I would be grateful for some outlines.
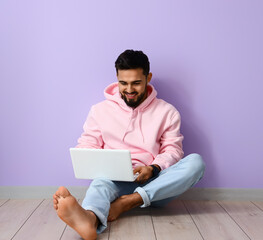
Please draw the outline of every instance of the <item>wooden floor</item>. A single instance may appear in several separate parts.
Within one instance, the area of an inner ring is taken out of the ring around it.
[[[109,224],[108,229],[98,237],[98,239],[123,240],[135,239],[138,240],[170,240],[183,239],[195,240],[202,239],[215,240],[238,239],[236,240],[249,239],[263,239],[263,202],[257,202],[241,201],[237,202],[229,201],[183,201],[177,200],[172,202],[164,208],[137,208],[129,212],[124,214],[116,221]],[[49,199],[26,200],[0,199],[0,240],[81,240],[78,234],[57,217],[55,210],[53,208],[53,201]]]

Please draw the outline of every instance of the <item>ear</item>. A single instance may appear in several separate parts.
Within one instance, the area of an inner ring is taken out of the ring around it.
[[[151,81],[152,77],[152,73],[150,72],[147,77],[147,84]]]

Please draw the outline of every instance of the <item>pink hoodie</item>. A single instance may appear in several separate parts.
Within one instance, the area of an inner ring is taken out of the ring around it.
[[[172,105],[160,99],[156,98],[157,93],[152,85],[148,84],[148,96],[138,107],[134,109],[126,105],[119,92],[118,83],[113,83],[106,88],[104,92],[106,99],[92,107],[83,127],[84,131],[78,141],[77,148],[93,148],[116,149],[126,149],[130,150],[132,159],[133,167],[141,165],[144,166],[152,164],[158,164],[162,170],[178,162],[183,156],[182,143],[183,137],[180,133],[180,114]]]

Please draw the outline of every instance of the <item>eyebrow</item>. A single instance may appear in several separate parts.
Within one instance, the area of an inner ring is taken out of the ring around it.
[[[131,81],[131,83],[138,82],[142,82],[142,80],[133,80],[135,81]],[[123,80],[119,80],[119,82],[123,82],[127,83],[127,82]]]

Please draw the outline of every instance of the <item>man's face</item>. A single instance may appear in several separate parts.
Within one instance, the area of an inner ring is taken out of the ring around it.
[[[119,90],[121,96],[125,102],[129,107],[135,108],[141,104],[147,97],[147,84],[150,82],[152,75],[150,72],[147,77],[143,74],[143,69],[139,68],[135,69],[123,70],[118,70],[118,76],[117,74]]]

